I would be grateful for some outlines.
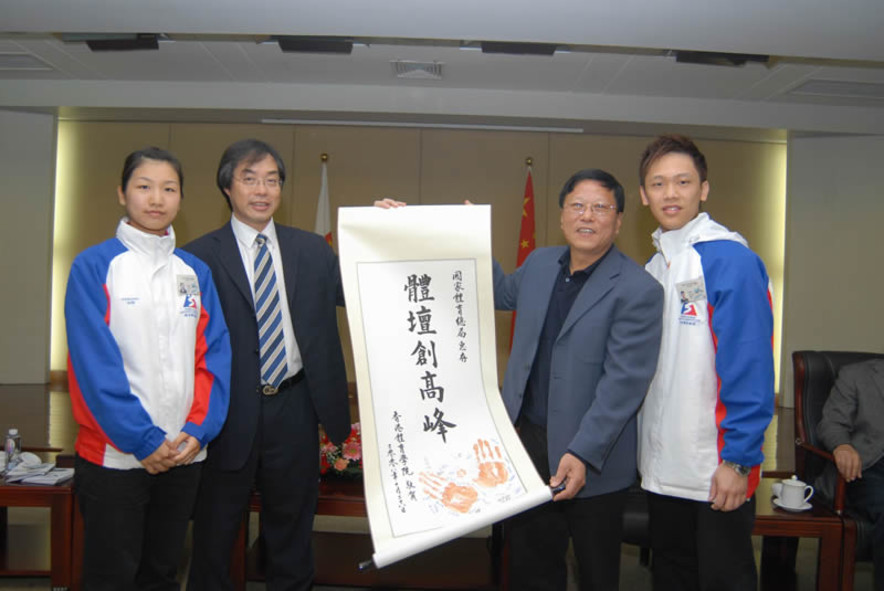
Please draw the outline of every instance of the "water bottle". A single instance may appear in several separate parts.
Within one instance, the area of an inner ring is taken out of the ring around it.
[[[8,468],[13,468],[20,460],[22,448],[21,443],[21,437],[17,428],[10,428],[7,434],[5,442],[5,453]]]

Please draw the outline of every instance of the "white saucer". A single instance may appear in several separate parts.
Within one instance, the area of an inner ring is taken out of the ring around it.
[[[778,497],[774,497],[772,501],[774,505],[786,511],[791,512],[802,512],[808,510],[813,506],[808,502],[804,502],[801,506],[796,508],[783,505]]]

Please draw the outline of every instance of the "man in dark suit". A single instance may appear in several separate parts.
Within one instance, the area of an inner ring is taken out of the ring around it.
[[[216,181],[232,212],[231,222],[183,247],[210,266],[230,332],[233,355],[229,412],[225,426],[208,451],[194,517],[194,551],[187,589],[215,591],[233,588],[228,572],[231,552],[253,485],[262,495],[262,533],[265,544],[267,586],[269,590],[303,590],[311,587],[314,569],[310,535],[318,492],[318,421],[323,424],[331,440],[341,442],[350,431],[345,368],[337,327],[336,306],[343,303],[337,258],[322,236],[275,224],[272,217],[280,203],[281,188],[285,180],[285,165],[275,149],[259,140],[243,140],[230,145],[221,157]]]
[[[510,588],[562,590],[566,587],[565,552],[572,537],[579,568],[580,590],[618,589],[622,514],[627,489],[636,479],[636,415],[654,374],[660,345],[663,295],[660,284],[613,245],[623,220],[624,190],[613,176],[601,170],[583,170],[570,177],[560,193],[561,225],[568,246],[543,248],[534,251],[514,274],[506,276],[495,262],[495,302],[498,309],[517,310],[514,338],[503,386],[503,398],[511,419],[519,426],[520,437],[539,472],[553,487],[565,485],[549,503],[510,519],[505,526],[510,546]]]

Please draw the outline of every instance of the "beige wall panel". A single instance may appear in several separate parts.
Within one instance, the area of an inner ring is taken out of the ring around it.
[[[239,124],[176,124],[171,125],[170,147],[183,164],[185,176],[185,196],[180,213],[174,224],[179,244],[183,244],[219,227],[230,219],[230,211],[215,182],[217,168],[222,154],[229,145],[241,139],[254,138],[267,142],[279,152],[286,166],[288,178],[282,189],[282,203],[274,219],[281,223],[289,224],[292,208],[291,170],[294,162],[293,139],[295,127]]]
[[[793,400],[791,356],[793,351],[806,349],[884,352],[884,318],[881,295],[884,291],[884,275],[881,260],[884,249],[884,178],[875,164],[884,161],[884,136],[793,138],[789,144],[787,256],[786,271],[787,290],[783,355],[785,404],[791,407]]]
[[[492,205],[492,252],[507,273],[514,270],[517,253],[526,175],[525,159],[530,156],[533,160],[533,178],[536,207],[536,225],[537,245],[545,245],[546,211],[546,181],[548,166],[548,134],[535,133],[426,130],[421,132],[422,137],[421,188],[421,204],[459,204],[468,199],[474,202]],[[498,312],[496,316],[496,334],[499,378],[502,383],[509,352],[511,313]]]
[[[57,138],[56,120],[54,115],[0,111],[0,161],[0,202],[3,206],[3,247],[0,251],[0,273],[4,287],[0,293],[0,384],[42,384],[48,381],[50,338],[50,317],[48,310],[50,304],[54,179]],[[0,421],[0,431],[11,426]]]
[[[330,213],[334,246],[337,250],[337,208],[344,206],[369,206],[376,199],[391,196],[416,204],[419,192],[420,132],[412,129],[348,128],[325,126],[306,126],[297,128],[295,135],[296,165],[291,175],[294,198],[292,206],[294,225],[310,231],[314,231],[318,197],[321,184],[321,154],[329,155],[327,171],[329,188]],[[355,382],[355,376],[350,336],[345,310],[338,308],[338,324],[344,350],[348,379]]]
[[[321,157],[323,153],[329,156],[328,167],[329,197],[333,235],[336,231],[338,206],[370,206],[374,200],[389,196],[415,203],[419,192],[420,156],[419,131],[412,129],[391,129],[366,127],[298,126],[295,136],[296,167],[292,176],[294,225],[313,231],[315,227],[316,208],[321,182]]]
[[[740,233],[747,239],[750,245],[762,258],[771,273],[778,269],[782,273],[782,252],[784,240],[785,214],[784,200],[786,177],[786,144],[734,142],[704,140],[696,142],[706,156],[709,173],[710,193],[704,209],[719,222]]]
[[[53,254],[53,301],[51,370],[65,369],[67,352],[63,313],[63,304],[65,287],[73,258],[84,249],[113,236],[118,222],[125,210],[119,205],[116,191],[125,157],[132,151],[148,146],[168,147],[169,125],[158,123],[125,123],[59,122],[58,159],[56,173],[56,207]]]

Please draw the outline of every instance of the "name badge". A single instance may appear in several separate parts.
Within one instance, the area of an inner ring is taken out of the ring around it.
[[[704,281],[701,277],[681,282],[676,284],[676,289],[680,300],[683,304],[691,302],[705,301],[707,299]]]
[[[179,295],[199,295],[200,292],[197,277],[193,275],[177,275],[177,291]]]

